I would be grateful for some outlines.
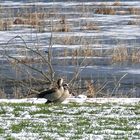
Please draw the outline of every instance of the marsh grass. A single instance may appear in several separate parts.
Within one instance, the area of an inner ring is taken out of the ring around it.
[[[129,13],[133,15],[139,15],[140,13],[140,8],[131,7],[129,8],[128,9]]]
[[[119,46],[119,47],[114,48],[112,56],[112,61],[115,62],[123,62],[129,59],[128,55],[129,57],[128,50],[127,48],[123,46]]]
[[[90,23],[88,22],[84,25],[82,25],[81,30],[99,30],[99,26],[95,23]]]
[[[59,23],[58,23],[55,25],[52,24],[52,31],[55,32],[69,32],[71,30],[69,25],[67,21],[65,16],[62,16],[60,19]]]
[[[74,57],[88,57],[98,56],[102,55],[98,53],[100,52],[96,52],[94,49],[87,45],[82,46],[84,47],[80,47],[72,50],[72,52],[71,56]]]
[[[0,29],[1,31],[5,31],[10,30],[11,26],[13,25],[11,20],[6,19],[8,20],[0,19]]]
[[[95,14],[100,14],[111,15],[115,15],[116,14],[116,10],[112,8],[108,7],[101,7],[103,8],[99,8],[95,10]]]
[[[3,89],[1,87],[0,92],[0,98],[6,98],[6,95]]]
[[[87,97],[91,98],[96,97],[96,90],[95,86],[92,81],[87,81],[86,85],[88,85],[86,87]]]
[[[112,62],[121,62],[119,63],[127,61],[133,63],[139,63],[140,61],[140,50],[138,48],[134,48],[130,50],[130,49],[124,46],[119,46],[115,48],[114,49],[112,55]]]
[[[45,30],[45,18],[47,17],[47,13],[43,11],[45,10],[43,9],[41,10],[40,8],[40,12],[35,11],[35,12],[28,11],[30,10],[26,8],[26,7],[22,9],[24,12],[16,15],[18,16],[14,18],[16,19],[13,20],[13,24],[16,25],[20,25],[25,26],[30,28],[34,28],[37,29],[38,32],[44,32]]]
[[[114,6],[121,6],[122,5],[120,1],[121,0],[115,0],[115,2],[111,5]]]
[[[75,41],[74,37],[66,35],[67,36],[65,36],[62,38],[58,38],[60,43],[64,45],[70,45],[75,44],[76,40]]]
[[[134,49],[132,50],[131,59],[134,64],[135,63],[140,63],[140,49]]]

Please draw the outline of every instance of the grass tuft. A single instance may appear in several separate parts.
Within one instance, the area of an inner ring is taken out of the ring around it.
[[[112,8],[105,7],[103,8],[99,8],[95,10],[95,14],[99,14],[112,15],[116,14],[116,11]]]

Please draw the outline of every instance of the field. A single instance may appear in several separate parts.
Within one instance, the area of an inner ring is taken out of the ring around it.
[[[22,96],[27,97],[25,96],[33,90],[41,91],[40,89],[48,88],[52,81],[54,81],[59,77],[63,77],[69,83],[72,90],[78,94],[83,94],[88,92],[88,84],[93,86],[94,93],[93,97],[109,97],[113,96],[120,97],[140,97],[140,27],[139,29],[140,21],[140,5],[139,1],[133,0],[134,1],[128,0],[127,1],[121,0],[111,0],[103,1],[91,0],[87,1],[81,0],[69,0],[65,1],[61,0],[56,0],[52,1],[48,0],[30,1],[32,0],[20,1],[16,0],[6,1],[1,0],[0,3],[0,69],[0,96],[7,98],[19,98]]]
[[[140,100],[132,98],[133,99],[128,99],[122,98],[118,99],[108,98],[89,99],[85,102],[81,103],[72,102],[60,104],[53,104],[47,105],[43,104],[44,100],[37,101],[36,99],[31,99],[7,100],[1,100],[0,107],[0,139],[3,140],[46,140],[104,140],[140,140]]]

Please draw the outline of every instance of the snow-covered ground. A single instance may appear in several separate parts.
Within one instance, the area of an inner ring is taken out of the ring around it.
[[[62,103],[62,104],[75,103],[73,102],[78,103],[118,103],[125,104],[138,103],[140,102],[140,98],[88,98],[84,95],[79,95],[76,97],[72,97],[68,98],[63,102]],[[42,104],[46,102],[47,100],[44,98],[24,98],[22,99],[0,99],[0,103],[27,103],[38,104]]]
[[[21,140],[37,140],[35,139],[44,140],[44,139],[51,140],[69,140],[73,139],[80,140],[104,140],[117,139],[122,140],[127,139],[140,140],[140,99],[136,98],[90,98],[92,99],[84,98],[73,98],[67,99],[71,102],[67,102],[60,104],[43,104],[47,100],[43,99],[30,98],[28,99],[0,99],[0,140],[12,139]]]

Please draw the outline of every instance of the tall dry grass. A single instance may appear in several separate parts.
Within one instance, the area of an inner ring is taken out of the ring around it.
[[[128,61],[132,63],[139,63],[140,61],[140,50],[137,48],[128,48],[124,46],[117,46],[119,47],[115,47],[113,50],[112,57],[112,62],[123,62]]]
[[[114,8],[108,7],[100,7],[102,8],[98,8],[95,10],[95,14],[99,14],[112,15],[116,14],[116,10]]]
[[[95,23],[87,22],[86,24],[81,26],[81,30],[99,30],[99,26]]]
[[[140,13],[140,8],[131,7],[127,9],[129,12],[129,14],[135,15],[139,15]]]
[[[55,32],[69,32],[71,30],[69,25],[67,21],[65,16],[62,16],[59,21],[59,23],[52,23],[55,24],[51,26],[53,26],[52,31]]]
[[[131,59],[132,63],[140,63],[140,49],[132,49]]]
[[[0,22],[0,29],[1,31],[5,31],[10,30],[11,26],[13,25],[12,20],[6,19],[7,20],[1,19]]]
[[[6,95],[4,89],[0,89],[0,99],[2,99],[6,98]]]
[[[123,62],[127,60],[128,60],[129,57],[128,50],[125,46],[118,46],[120,47],[116,47],[113,49],[112,60],[114,62]]]
[[[91,80],[88,80],[86,83],[86,91],[87,97],[91,98],[95,98],[96,96],[96,90],[95,86]]]
[[[121,0],[115,0],[115,2],[111,5],[114,6],[121,6],[122,5],[120,1]]]

